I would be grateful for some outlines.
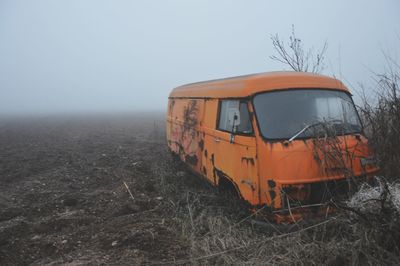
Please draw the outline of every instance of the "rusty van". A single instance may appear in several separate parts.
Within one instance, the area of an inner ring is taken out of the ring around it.
[[[239,196],[255,208],[265,206],[279,222],[287,219],[303,219],[306,213],[322,212],[322,203],[330,200],[333,195],[348,192],[351,186],[349,180],[351,172],[351,180],[364,180],[374,175],[378,170],[375,164],[356,109],[349,91],[340,80],[317,74],[294,72],[270,72],[194,83],[178,87],[172,90],[169,96],[167,116],[167,140],[170,151],[177,155],[195,173],[205,178],[215,186],[226,186],[234,188]],[[335,129],[336,149],[328,145],[333,136],[320,133],[327,127]],[[339,151],[340,160],[332,160],[332,154]],[[303,206],[310,206],[307,212]],[[317,149],[318,144],[323,148]]]

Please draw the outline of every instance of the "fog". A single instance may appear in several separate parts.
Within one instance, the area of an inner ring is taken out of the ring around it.
[[[319,48],[326,39],[328,46],[326,66],[323,74],[339,76],[350,88],[358,88],[358,82],[370,85],[373,71],[381,71],[384,66],[383,50],[398,58],[400,38],[400,1],[243,1],[189,1],[185,0],[133,1],[69,1],[29,1],[1,0],[0,5],[0,114],[30,114],[91,111],[165,110],[169,92],[174,87],[191,82],[267,71],[286,70],[290,68],[268,58],[274,53],[270,38],[276,32],[287,39],[291,31],[291,24],[295,25],[297,35],[303,40],[305,46]]]

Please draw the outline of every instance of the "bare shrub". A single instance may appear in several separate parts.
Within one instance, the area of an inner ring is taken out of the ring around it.
[[[375,88],[371,90],[375,92],[374,98],[368,98],[362,86],[362,94],[363,105],[359,108],[365,127],[365,132],[368,136],[371,144],[375,151],[383,175],[391,179],[400,177],[400,94],[400,65],[389,56],[385,55],[387,64],[387,68],[383,74],[375,74]]]
[[[340,174],[345,178],[354,178],[353,166],[353,162],[356,156],[355,154],[358,144],[350,149],[349,148],[346,137],[340,138],[340,137],[345,135],[342,121],[324,121],[319,124],[320,125],[319,129],[314,129],[313,147],[314,159],[320,164],[322,169],[335,169],[336,174]],[[338,128],[342,128],[342,130],[338,130]]]
[[[302,72],[308,72],[319,73],[323,71],[324,67],[325,54],[327,50],[327,42],[324,42],[322,49],[316,52],[314,48],[304,49],[302,41],[295,33],[295,29],[293,24],[292,26],[292,31],[289,37],[289,41],[286,45],[283,39],[277,34],[271,36],[272,43],[277,55],[270,56],[270,59],[280,62],[289,66],[295,71]]]

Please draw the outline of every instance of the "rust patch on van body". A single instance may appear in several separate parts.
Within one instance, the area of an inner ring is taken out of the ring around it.
[[[254,158],[242,157],[241,160],[242,162],[246,162],[248,165],[249,163],[254,166],[255,164]]]
[[[198,121],[198,109],[197,100],[190,100],[188,105],[184,107],[183,115],[184,123],[184,130],[195,127],[197,125]]]
[[[169,116],[167,137],[169,146],[171,150],[180,156],[181,160],[189,164],[196,170],[200,171],[200,166],[201,150],[200,146],[204,146],[201,134],[199,134],[199,117],[201,113],[203,100],[192,100],[172,100],[168,107],[170,108],[168,112]]]
[[[243,179],[242,178],[241,183],[244,184],[248,185],[251,189],[252,191],[256,191],[254,190],[256,189],[252,181],[247,179]]]
[[[206,167],[203,166],[202,169],[203,174],[206,176],[207,175],[207,171]]]
[[[270,179],[269,181],[268,179],[268,186],[271,188],[275,188],[276,186],[276,182],[274,180]]]
[[[193,166],[197,165],[198,161],[198,159],[196,155],[186,155],[184,161],[189,164],[191,165],[195,165]]]
[[[204,141],[202,138],[199,142],[199,147],[202,151],[204,148]]]

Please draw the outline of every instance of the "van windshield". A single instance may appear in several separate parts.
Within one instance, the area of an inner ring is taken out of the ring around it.
[[[346,93],[341,91],[318,89],[298,89],[294,90],[277,91],[262,93],[255,96],[253,102],[260,131],[263,136],[268,139],[290,139],[294,137],[297,139],[314,137],[322,130],[329,128],[334,130],[337,135],[357,133],[361,132],[361,124],[357,112],[350,96]]]

